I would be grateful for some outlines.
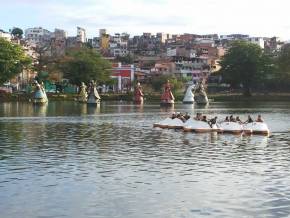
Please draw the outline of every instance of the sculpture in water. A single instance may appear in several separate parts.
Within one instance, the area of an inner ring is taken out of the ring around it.
[[[137,83],[136,87],[135,85],[134,96],[134,102],[137,104],[142,104],[143,102],[143,96],[144,96],[142,91],[142,87],[141,87],[140,83]]]
[[[203,85],[203,80],[201,80],[197,85],[197,86],[194,93],[195,95],[194,97],[197,104],[207,104],[209,101]]]
[[[78,97],[78,101],[81,102],[86,103],[88,99],[88,96],[86,88],[87,88],[87,87],[84,82],[82,82],[80,87],[80,91]]]
[[[174,101],[175,99],[171,91],[171,85],[169,81],[169,79],[166,84],[164,86],[164,91],[161,97],[161,105],[170,105],[174,104]]]
[[[87,103],[90,104],[96,104],[100,103],[101,98],[100,97],[96,88],[96,83],[93,79],[89,84],[88,91],[88,98]]]
[[[33,103],[37,104],[41,104],[49,102],[48,101],[48,100],[45,90],[44,85],[43,83],[39,84],[36,80],[35,82],[35,88],[33,100]]]
[[[192,89],[193,90],[195,89],[195,85],[191,85],[187,88],[183,101],[183,103],[188,104],[193,104],[194,102],[194,94],[192,93]]]

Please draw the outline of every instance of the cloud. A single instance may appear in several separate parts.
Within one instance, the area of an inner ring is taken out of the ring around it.
[[[288,8],[290,8],[290,4],[283,0],[246,0],[240,1],[224,0],[149,0],[62,0],[13,0],[5,2],[5,6],[20,11],[15,18],[11,15],[10,19],[16,19],[21,20],[21,13],[24,13],[22,9],[24,6],[26,11],[32,11],[31,16],[35,16],[34,22],[26,25],[32,26],[37,24],[47,28],[53,28],[55,27],[67,29],[70,34],[74,35],[76,26],[81,26],[87,29],[89,36],[96,35],[98,28],[107,28],[111,33],[116,32],[129,32],[135,34],[139,34],[143,32],[162,32],[181,33],[185,32],[198,33],[220,33],[224,34],[233,33],[246,33],[257,36],[259,35],[266,36],[279,35],[290,38],[290,29],[285,28],[290,24],[288,17]]]

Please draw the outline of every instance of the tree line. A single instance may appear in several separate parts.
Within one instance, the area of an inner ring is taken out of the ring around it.
[[[276,90],[280,91],[289,90],[290,80],[290,44],[284,45],[278,53],[268,53],[263,51],[260,46],[244,41],[234,41],[231,45],[226,54],[222,58],[220,62],[221,68],[219,72],[222,76],[223,82],[230,84],[232,88],[242,88],[245,96],[251,96],[253,89]]]
[[[265,52],[257,45],[243,41],[234,41],[231,45],[226,54],[221,59],[220,64],[221,68],[219,72],[224,83],[230,84],[232,88],[236,88],[243,89],[244,95],[250,96],[253,89],[257,89],[276,90],[280,91],[289,89],[290,81],[290,44],[285,44],[278,53],[274,54]],[[5,40],[0,38],[0,85],[19,74],[24,68],[36,70],[40,76],[47,75],[51,72],[56,72],[63,75],[63,77],[70,80],[70,83],[78,85],[82,82],[88,83],[90,80],[94,80],[101,84],[105,84],[112,83],[111,74],[111,63],[93,49],[87,46],[67,50],[64,56],[56,58],[51,58],[40,56],[38,63],[33,65],[31,58],[27,57],[24,51],[20,45],[14,44]],[[168,79],[172,80],[176,87],[180,87],[180,83],[175,77],[169,78],[165,76],[152,80],[153,89],[160,89],[163,82]],[[21,37],[21,31],[13,31],[16,37]]]

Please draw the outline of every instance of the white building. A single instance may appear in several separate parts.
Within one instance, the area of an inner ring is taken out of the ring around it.
[[[0,30],[0,38],[3,38],[9,41],[11,41],[12,36],[11,35],[11,34],[2,30]]]
[[[175,48],[167,48],[166,56],[169,57],[177,56],[177,49]]]
[[[49,42],[51,38],[51,32],[47,30],[42,28],[43,27],[35,27],[33,28],[29,28],[25,30],[25,39],[28,43],[39,44],[44,44]]]
[[[156,36],[160,41],[161,43],[165,43],[167,40],[171,38],[171,35],[166,33],[157,33]]]
[[[112,52],[114,57],[119,56],[125,56],[129,54],[129,51],[125,48],[115,48],[111,50],[113,51]]]
[[[263,38],[264,37],[250,37],[248,40],[249,42],[255,44],[259,45],[263,50],[264,48],[265,42]]]
[[[77,40],[80,42],[85,43],[86,41],[86,30],[84,28],[78,27],[77,28]]]

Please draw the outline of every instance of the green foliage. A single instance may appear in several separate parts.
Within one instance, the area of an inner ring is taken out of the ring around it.
[[[231,84],[231,86],[236,87],[242,85],[244,89],[244,94],[250,96],[251,94],[251,88],[263,82],[263,79],[267,78],[271,72],[273,68],[270,57],[263,54],[262,49],[257,45],[248,42],[242,41],[236,41],[232,43],[230,48],[226,54],[222,59],[220,63],[221,67],[221,71],[223,78],[224,82]]]
[[[0,38],[0,84],[2,84],[7,81],[11,79],[18,74],[22,72],[22,71],[25,67],[29,67],[32,61],[29,57],[26,56],[23,50],[20,46],[7,41],[4,39]]]
[[[280,80],[285,82],[288,84],[290,84],[290,44],[286,44],[286,45],[282,47],[281,51],[278,56],[277,61],[277,66],[278,70],[277,70]]]
[[[287,73],[290,74],[290,44],[287,44],[283,46],[280,53],[279,52],[278,61],[279,68],[282,72],[283,71]]]
[[[23,34],[23,30],[17,27],[13,28],[11,33],[13,36],[14,37],[20,39],[22,38]]]
[[[183,82],[175,77],[171,75],[163,75],[161,76],[152,78],[151,84],[153,89],[156,91],[162,91],[163,89],[163,85],[169,80],[172,86],[172,88],[173,92],[177,91],[177,90],[182,88],[183,86]]]
[[[71,50],[67,52],[66,56],[61,58],[58,65],[60,70],[64,73],[64,77],[70,80],[71,83],[78,85],[82,82],[88,83],[90,80],[94,80],[98,83],[102,83],[111,82],[110,76],[111,74],[111,65],[108,61],[103,59],[100,55],[92,49],[86,48],[79,48],[77,49]]]

